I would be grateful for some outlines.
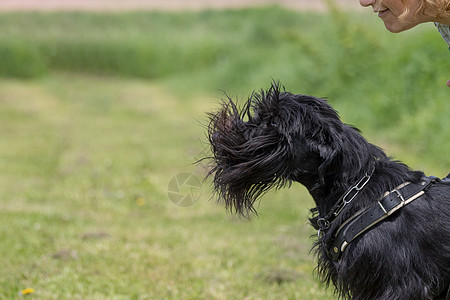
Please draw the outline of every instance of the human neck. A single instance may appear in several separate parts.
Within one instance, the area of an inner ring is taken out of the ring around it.
[[[447,15],[443,17],[439,17],[434,9],[430,7],[429,7],[424,11],[423,15],[429,18],[430,21],[439,23],[443,24],[448,25],[450,26],[450,15]]]
[[[437,17],[436,22],[450,26],[450,17],[446,17],[448,18],[438,18]]]

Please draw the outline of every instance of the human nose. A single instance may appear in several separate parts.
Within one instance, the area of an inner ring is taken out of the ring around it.
[[[359,0],[361,6],[366,7],[372,5],[374,5],[376,0]]]

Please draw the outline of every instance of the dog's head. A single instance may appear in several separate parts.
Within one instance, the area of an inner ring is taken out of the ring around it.
[[[305,95],[296,95],[280,90],[279,84],[273,84],[269,90],[253,94],[241,109],[229,98],[223,102],[221,111],[210,115],[210,123],[208,129],[209,139],[213,154],[213,166],[209,175],[213,175],[214,188],[220,199],[224,199],[226,207],[245,216],[250,212],[256,212],[253,205],[258,198],[271,188],[280,188],[296,180],[309,188],[319,184],[323,184],[327,176],[340,171],[343,160],[343,138],[349,135],[344,131],[350,131],[360,137],[357,130],[342,123],[337,113],[325,100]]]

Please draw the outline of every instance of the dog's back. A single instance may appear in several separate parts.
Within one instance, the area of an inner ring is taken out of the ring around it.
[[[414,300],[431,299],[439,294],[443,295],[447,292],[450,276],[450,184],[438,183],[432,186],[424,195],[399,211],[394,215],[379,224],[351,243],[337,266],[338,280],[338,286],[349,293],[353,299],[403,299]]]

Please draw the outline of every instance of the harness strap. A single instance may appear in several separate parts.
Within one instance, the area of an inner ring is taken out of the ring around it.
[[[435,177],[423,177],[421,182],[416,184],[407,182],[399,186],[390,192],[386,193],[377,203],[357,213],[344,223],[337,231],[332,247],[327,251],[329,256],[335,261],[337,262],[341,256],[347,245],[357,237],[404,206],[417,199],[424,194],[426,189],[432,184],[439,181],[439,179]]]

